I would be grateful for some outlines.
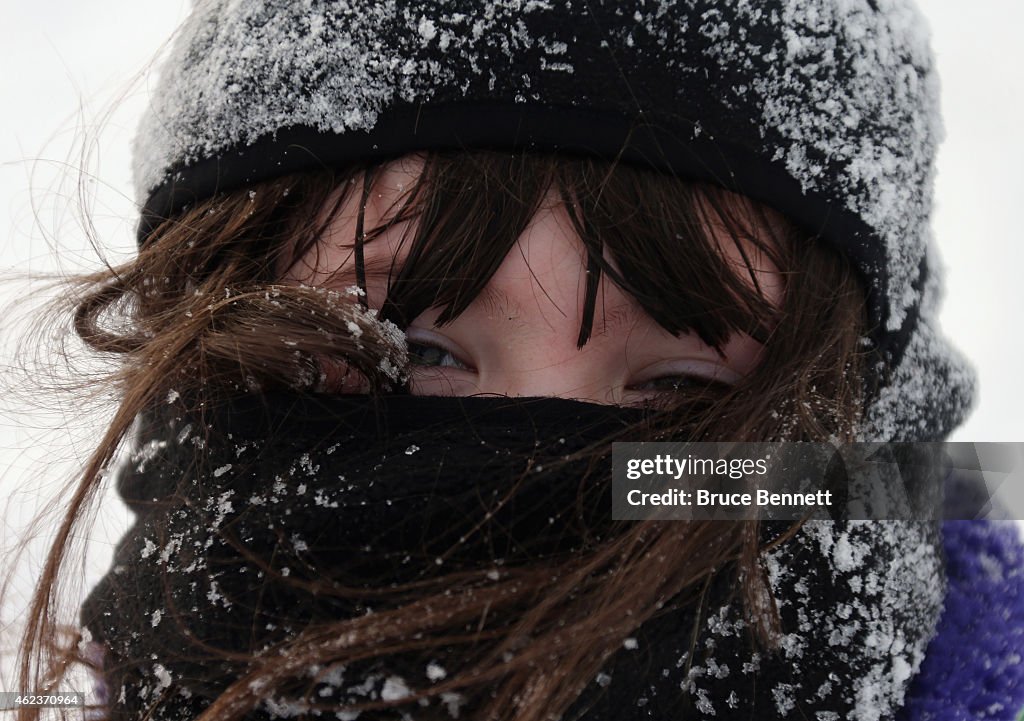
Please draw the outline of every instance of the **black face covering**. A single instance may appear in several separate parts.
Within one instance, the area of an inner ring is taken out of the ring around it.
[[[644,412],[559,399],[347,397],[282,394],[244,397],[200,412],[176,412],[171,404],[142,418],[138,451],[119,477],[119,491],[138,517],[117,549],[114,566],[90,595],[82,610],[82,622],[107,649],[104,671],[112,719],[192,719],[249,669],[248,658],[322,624],[376,612],[390,602],[386,593],[461,572],[497,580],[506,569],[567,558],[594,549],[618,529],[610,517],[610,439],[632,440]],[[890,718],[934,630],[943,595],[935,526],[918,523],[807,523],[793,539],[764,557],[785,633],[778,651],[758,651],[745,622],[730,568],[717,574],[700,602],[680,601],[643,625],[585,690],[566,717],[596,721],[693,718]],[[457,650],[446,656],[435,651],[429,662],[412,652],[355,664],[310,684],[317,702],[338,705],[401,697],[461,668]],[[475,700],[449,693],[430,704],[364,713],[365,718],[474,718]],[[250,719],[289,718],[301,715],[302,705],[269,694]],[[765,538],[788,527],[766,524]],[[330,712],[324,718],[355,718]]]

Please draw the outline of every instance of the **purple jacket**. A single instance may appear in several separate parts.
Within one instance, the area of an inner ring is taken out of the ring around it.
[[[943,614],[918,676],[911,685],[905,706],[897,717],[902,721],[1016,721],[1024,707],[1024,551],[1019,528],[1012,521],[948,521],[943,524],[944,548],[947,559],[948,590]]]

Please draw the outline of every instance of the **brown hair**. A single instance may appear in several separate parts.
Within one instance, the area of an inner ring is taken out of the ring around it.
[[[710,185],[586,159],[476,152],[426,155],[421,175],[377,228],[360,228],[353,244],[359,281],[365,282],[359,247],[406,220],[407,260],[392,272],[382,316],[402,327],[430,306],[442,307],[439,324],[455,317],[478,295],[552,189],[560,195],[588,255],[587,309],[577,342],[586,344],[601,275],[634,296],[649,314],[670,332],[692,331],[715,348],[741,330],[764,342],[763,360],[755,371],[728,390],[669,397],[646,427],[704,439],[754,440],[850,438],[863,406],[863,359],[858,349],[864,326],[864,292],[845,259],[759,205]],[[373,186],[373,168],[285,177],[204,201],[156,227],[132,262],[75,281],[74,331],[96,352],[117,361],[109,380],[120,401],[116,415],[73,490],[31,606],[21,650],[21,688],[54,688],[75,647],[60,642],[56,612],[67,548],[135,419],[173,388],[195,402],[276,387],[321,388],[333,362],[364,377],[371,393],[386,392],[395,383],[379,365],[395,348],[377,324],[353,313],[331,293],[278,283],[280,268],[291,266],[315,245],[351,193],[360,193],[363,206]],[[373,701],[352,709],[382,708],[456,691],[472,698],[477,718],[537,721],[564,713],[605,662],[640,625],[674,602],[697,599],[716,573],[731,572],[761,644],[775,644],[778,621],[760,562],[761,546],[757,523],[626,523],[588,553],[515,569],[486,586],[457,575],[444,575],[388,610],[309,629],[287,643],[288,655],[267,654],[249,659],[250,673],[226,689],[200,719],[241,719],[270,690],[301,694],[309,688],[307,669],[446,647],[468,649],[460,672],[401,701]],[[781,271],[786,284],[779,308],[765,304],[755,272],[737,273],[708,231],[711,222],[724,225],[741,254],[750,242]],[[365,327],[357,344],[348,331],[353,318]],[[19,720],[37,718],[33,710],[22,709]]]

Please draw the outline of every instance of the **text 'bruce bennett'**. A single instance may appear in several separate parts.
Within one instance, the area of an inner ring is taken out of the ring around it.
[[[626,501],[633,506],[647,506],[750,507],[756,502],[756,506],[791,507],[819,507],[832,505],[832,491],[818,491],[806,493],[775,493],[762,488],[753,493],[728,493],[714,492],[703,489],[692,491],[673,489],[658,493],[648,493],[635,489],[628,492]]]

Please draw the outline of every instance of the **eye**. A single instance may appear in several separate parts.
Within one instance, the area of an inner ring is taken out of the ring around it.
[[[627,387],[627,390],[655,393],[687,392],[696,393],[704,392],[725,393],[742,378],[740,374],[720,364],[701,360],[676,360],[665,363],[659,363],[640,373],[637,381]]]
[[[445,367],[463,370],[471,370],[470,366],[462,361],[451,351],[437,344],[420,341],[414,341],[410,339],[407,344],[409,360],[411,364],[419,366],[441,368]]]

